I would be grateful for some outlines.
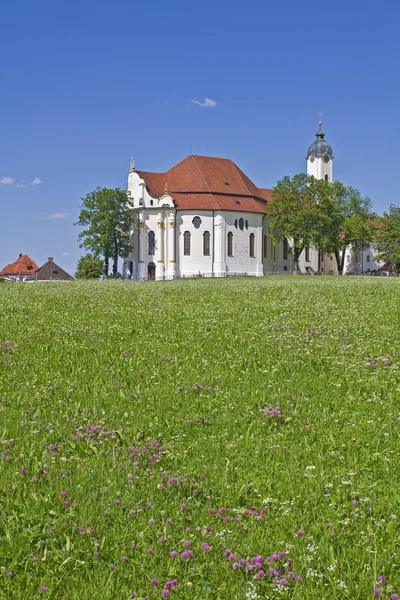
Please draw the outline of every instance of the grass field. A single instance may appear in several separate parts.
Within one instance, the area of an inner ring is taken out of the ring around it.
[[[129,283],[5,284],[0,290],[0,598],[70,600],[148,598],[233,600],[262,598],[329,599],[396,599],[400,591],[400,279],[278,278]]]

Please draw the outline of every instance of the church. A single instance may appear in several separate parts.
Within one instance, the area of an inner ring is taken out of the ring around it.
[[[289,251],[289,242],[285,239],[278,245],[274,245],[268,222],[268,203],[271,199],[272,190],[258,187],[231,159],[191,155],[164,173],[155,173],[135,169],[135,163],[131,160],[127,191],[133,210],[132,251],[124,261],[123,277],[127,279],[143,279],[168,280],[187,277],[257,276],[293,273],[293,258]],[[333,180],[333,151],[325,138],[320,121],[315,141],[309,146],[307,154],[307,173],[319,179]],[[337,274],[336,263],[333,255],[319,256],[318,250],[310,248],[303,251],[300,260],[301,273],[319,273]],[[373,261],[372,250],[365,249],[360,258],[349,251],[344,272],[352,272],[360,264],[359,272],[364,271],[364,261],[370,270],[379,269],[379,265]]]

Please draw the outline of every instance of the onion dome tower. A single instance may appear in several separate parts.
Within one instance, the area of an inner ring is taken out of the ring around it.
[[[332,148],[325,139],[325,135],[322,131],[322,123],[320,120],[319,125],[319,129],[316,133],[316,138],[313,143],[309,146],[307,154],[307,174],[313,176],[317,179],[324,179],[331,182],[333,181],[333,157],[334,159]]]

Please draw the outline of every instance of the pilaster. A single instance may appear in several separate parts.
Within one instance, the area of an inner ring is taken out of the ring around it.
[[[157,240],[156,257],[157,261],[156,270],[156,280],[163,280],[164,278],[165,267],[164,264],[164,224],[163,217],[162,213],[159,212],[157,222]]]
[[[176,276],[176,254],[175,247],[176,249],[175,232],[176,231],[175,224],[175,214],[171,213],[169,216],[168,223],[167,237],[168,243],[168,258],[169,262],[168,264],[167,279],[174,279]]]
[[[214,221],[214,273],[216,277],[222,277],[226,276],[226,247],[227,243],[226,238],[226,227],[225,220],[222,215],[216,215]]]
[[[144,241],[145,243],[144,228],[145,226],[143,214],[139,214],[138,231],[138,278],[140,279],[144,278],[145,274],[144,255]]]

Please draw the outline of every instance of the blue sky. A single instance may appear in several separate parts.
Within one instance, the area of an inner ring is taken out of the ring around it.
[[[139,0],[106,2],[87,0],[65,2],[5,0],[0,9],[0,49],[1,65],[0,106],[0,268],[16,259],[20,252],[28,254],[40,265],[50,256],[73,274],[80,251],[77,240],[78,228],[73,226],[79,212],[80,197],[98,186],[125,188],[131,154],[138,169],[164,171],[192,152],[232,158],[260,187],[272,187],[279,178],[306,170],[306,149],[314,138],[320,109],[323,113],[324,130],[335,154],[334,177],[370,196],[376,211],[381,212],[391,203],[400,203],[399,162],[400,118],[399,38],[400,5],[394,2],[348,1],[308,3],[296,1],[235,3],[222,0],[195,2],[176,0]],[[204,107],[192,101],[203,102],[208,97],[217,105]]]

